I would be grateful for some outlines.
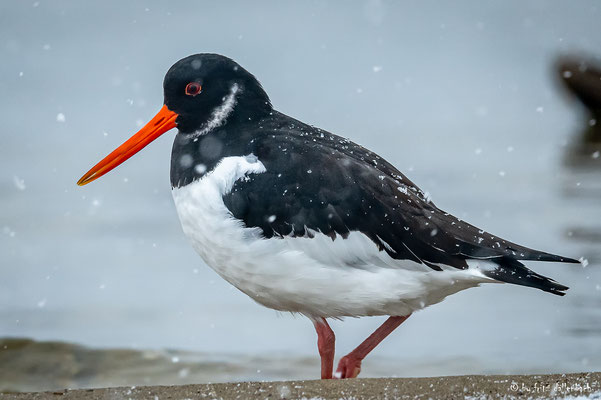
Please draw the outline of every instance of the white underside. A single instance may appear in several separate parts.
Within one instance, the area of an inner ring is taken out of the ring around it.
[[[242,221],[235,219],[223,203],[222,196],[230,191],[235,181],[250,174],[265,172],[265,166],[251,154],[245,157],[227,157],[212,171],[198,181],[172,191],[183,230],[205,262],[227,281],[262,305],[278,310],[302,313],[312,318],[327,317],[388,315],[402,316],[440,301],[449,295],[484,282],[496,282],[482,274],[480,270],[492,266],[486,261],[470,262],[470,268],[465,270],[448,269],[435,271],[425,265],[406,260],[395,260],[382,251],[366,236],[359,232],[353,232],[345,239],[338,237],[334,240],[316,231],[313,238],[306,237],[262,238],[260,228],[246,228]]]

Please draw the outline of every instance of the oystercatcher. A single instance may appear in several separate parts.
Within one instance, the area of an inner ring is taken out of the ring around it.
[[[178,127],[172,151],[170,176],[174,201],[184,231],[203,260],[223,278],[257,302],[272,309],[302,314],[311,319],[317,332],[322,378],[332,378],[335,336],[325,319],[333,318],[387,315],[391,317],[358,347],[340,360],[334,377],[349,378],[359,375],[362,359],[414,312],[441,301],[448,295],[489,282],[506,282],[535,288],[561,296],[568,288],[527,268],[521,261],[579,262],[571,259],[521,246],[492,235],[437,208],[419,188],[393,166],[375,153],[347,139],[297,120],[275,110],[267,94],[255,77],[231,59],[217,54],[196,54],[180,60],[169,69],[164,80],[164,106],[148,124],[84,175],[77,184],[84,185],[102,176],[170,129]]]

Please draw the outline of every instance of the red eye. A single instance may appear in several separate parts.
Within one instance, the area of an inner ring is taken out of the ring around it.
[[[196,96],[197,95],[201,92],[202,88],[202,86],[197,82],[191,82],[187,84],[185,91],[186,95],[192,96]]]

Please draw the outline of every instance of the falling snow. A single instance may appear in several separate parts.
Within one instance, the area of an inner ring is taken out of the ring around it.
[[[207,168],[205,164],[202,164],[200,163],[196,165],[195,166],[194,168],[196,173],[200,174],[204,174],[206,172]]]
[[[281,399],[287,399],[291,398],[292,392],[289,386],[285,385],[282,385],[279,389],[279,394]]]
[[[13,182],[15,186],[18,190],[23,191],[27,188],[26,187],[24,179],[22,179],[15,175],[13,178]]]
[[[193,163],[193,157],[189,154],[185,154],[181,156],[179,161],[181,166],[185,168],[189,168]]]
[[[16,232],[9,227],[8,226],[4,226],[3,229],[3,233],[8,236],[12,238],[16,236]]]
[[[58,113],[56,117],[56,121],[62,123],[66,121],[66,118],[64,114],[62,113]]]

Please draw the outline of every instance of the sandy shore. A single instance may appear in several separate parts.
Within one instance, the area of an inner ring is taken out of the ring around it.
[[[449,377],[360,379],[340,381],[318,381],[255,382],[208,384],[176,386],[154,386],[74,390],[31,393],[8,393],[0,394],[0,398],[4,400],[52,399],[56,400],[95,399],[228,399],[427,399],[454,399],[469,398],[473,399],[506,398],[532,399],[541,398],[586,398],[601,399],[601,373],[581,373],[558,375],[508,375],[486,376],[477,375]]]

